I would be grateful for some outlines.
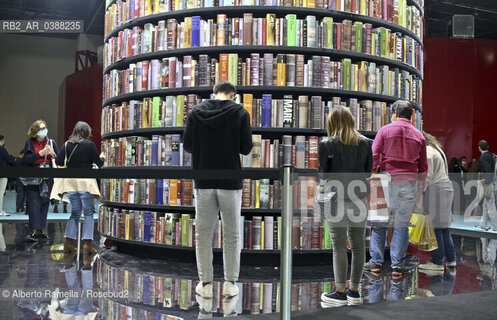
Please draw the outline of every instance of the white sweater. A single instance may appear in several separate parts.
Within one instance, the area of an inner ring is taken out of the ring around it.
[[[426,182],[426,187],[441,182],[445,182],[450,181],[448,174],[448,166],[445,155],[441,149],[437,149],[431,146],[427,146],[427,152],[428,170]]]

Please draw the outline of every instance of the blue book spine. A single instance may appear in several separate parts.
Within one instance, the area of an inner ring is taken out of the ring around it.
[[[145,212],[144,215],[144,222],[143,241],[145,242],[150,242],[150,230],[151,216],[151,212]]]
[[[129,4],[128,8],[129,12],[129,19],[131,20],[135,18],[134,15],[134,9],[135,5],[134,4],[135,0],[129,0]]]
[[[262,99],[262,127],[270,127],[271,125],[271,112],[272,96],[269,94],[263,94]]]
[[[163,204],[163,179],[156,179],[156,204]]]
[[[176,134],[172,135],[172,166],[180,166],[180,136],[179,134]]]
[[[157,135],[153,135],[152,138],[152,166],[156,166],[158,165],[159,153],[158,155],[159,141],[159,136]]]
[[[191,47],[199,47],[200,45],[200,16],[196,16],[192,17],[192,32],[191,43]]]
[[[114,211],[113,216],[113,223],[114,221],[113,226],[114,224],[113,228],[113,232],[112,235],[115,237],[117,234],[117,211]]]
[[[130,103],[129,111],[128,122],[128,129],[130,130],[134,130],[134,122],[135,104],[136,102],[132,100]]]
[[[150,302],[150,295],[149,297],[150,291],[150,280],[149,276],[143,276],[143,290],[142,288],[143,296],[143,303],[145,304],[149,304]]]

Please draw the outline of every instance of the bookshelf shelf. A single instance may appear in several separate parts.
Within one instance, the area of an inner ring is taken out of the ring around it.
[[[403,62],[390,59],[357,52],[331,49],[303,47],[275,46],[222,46],[202,47],[186,48],[153,52],[125,58],[112,64],[105,68],[104,73],[106,74],[115,69],[126,69],[130,64],[145,60],[160,59],[167,57],[178,56],[206,54],[233,53],[245,54],[249,56],[252,53],[281,53],[302,54],[308,57],[315,55],[329,56],[334,59],[350,58],[353,62],[366,60],[364,61],[374,62],[379,65],[387,65],[390,67],[397,68],[408,71],[410,73],[422,78],[422,72],[414,67]]]
[[[262,94],[271,93],[275,98],[282,97],[290,93],[293,95],[319,95],[325,98],[329,98],[337,96],[348,98],[368,99],[392,103],[400,98],[384,95],[357,91],[336,89],[312,87],[298,87],[276,86],[237,86],[237,92],[241,94],[245,93]],[[108,99],[103,102],[103,106],[111,105],[125,101],[142,99],[146,97],[160,96],[164,97],[170,95],[194,94],[208,96],[212,93],[212,86],[204,86],[202,87],[192,87],[172,88],[140,91],[136,92],[119,95]],[[411,102],[416,110],[422,111],[422,107],[417,102]]]
[[[134,204],[115,202],[105,201],[100,202],[106,206],[124,209],[145,210],[169,212],[195,213],[195,207],[187,206],[174,206],[155,204]],[[254,215],[278,215],[281,213],[281,209],[273,209],[251,208],[242,208],[241,210],[243,215],[249,214]]]
[[[114,237],[106,234],[101,233],[101,235],[116,242],[120,242],[135,245],[151,247],[160,248],[166,250],[179,250],[194,251],[196,247],[183,246],[169,245],[153,243],[146,242],[134,240],[127,240],[119,238]],[[279,255],[281,250],[255,250],[241,249],[242,254],[256,254]],[[295,255],[306,254],[320,254],[327,253],[329,254],[333,251],[330,249],[328,250],[294,250],[291,252]],[[223,249],[219,248],[213,248],[213,251],[221,253]]]
[[[407,0],[407,4],[410,5],[412,5],[416,7],[420,12],[423,17],[424,15],[424,9],[419,3],[417,0]]]
[[[289,14],[295,14],[300,18],[310,15],[316,16],[317,19],[328,17],[341,21],[347,19],[366,23],[370,23],[375,27],[385,27],[389,29],[393,32],[399,32],[412,38],[422,46],[422,41],[415,33],[397,24],[383,20],[362,15],[345,12],[326,9],[299,7],[271,6],[237,6],[227,7],[215,7],[188,9],[155,14],[137,18],[125,23],[111,31],[105,38],[105,43],[110,38],[115,36],[122,30],[136,26],[142,27],[147,23],[156,23],[161,20],[169,19],[173,18],[177,19],[190,16],[200,16],[205,19],[212,18],[216,18],[217,14],[222,13],[226,14],[228,18],[240,16],[246,13],[253,13],[255,18],[264,15],[267,13],[273,13],[282,16]]]
[[[113,302],[133,309],[142,310],[153,313],[163,314],[169,317],[176,317],[173,319],[188,319],[189,316],[191,316],[191,310],[184,310],[177,306],[168,308],[164,307],[159,304],[155,305],[151,305],[143,303],[134,302],[128,299],[122,299],[111,297],[113,298],[109,297],[105,298]]]
[[[170,134],[182,134],[184,131],[184,127],[156,127],[152,128],[141,128],[133,130],[119,131],[102,134],[102,139],[112,139],[121,137],[136,136],[146,136]],[[286,134],[310,136],[323,136],[327,134],[326,130],[318,129],[296,128],[285,128],[263,127],[252,127],[252,134],[264,134],[279,135],[281,136]],[[372,131],[359,131],[365,136],[369,138],[375,138],[376,132]]]

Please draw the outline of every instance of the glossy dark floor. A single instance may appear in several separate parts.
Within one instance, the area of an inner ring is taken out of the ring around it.
[[[0,319],[173,319],[177,317],[185,319],[220,317],[226,314],[259,314],[279,311],[279,269],[271,267],[242,267],[239,284],[240,294],[236,299],[226,300],[221,295],[222,266],[215,267],[214,299],[206,301],[197,298],[194,293],[197,278],[195,264],[182,262],[138,258],[108,249],[102,249],[99,256],[80,257],[78,262],[76,255],[63,255],[62,250],[64,224],[52,222],[47,229],[52,241],[44,244],[28,243],[23,238],[28,232],[22,223],[3,223],[3,234],[0,238]],[[415,269],[400,281],[393,281],[387,269],[380,278],[372,279],[364,277],[361,288],[364,303],[370,303],[480,291],[497,290],[496,252],[497,240],[454,237],[458,258],[456,271],[426,274]],[[320,292],[332,290],[333,275],[331,266],[294,267],[294,280],[292,284],[292,310],[321,309]],[[429,255],[422,252],[411,252],[418,256],[421,263],[427,262]],[[41,293],[19,299],[20,295],[36,291]],[[415,264],[418,259],[412,258],[410,263]],[[95,246],[102,241],[97,240]]]

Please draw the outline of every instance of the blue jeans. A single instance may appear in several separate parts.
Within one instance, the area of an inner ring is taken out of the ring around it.
[[[390,206],[395,223],[393,235],[390,246],[391,267],[403,267],[405,263],[405,258],[409,240],[408,226],[415,206],[417,191],[417,185],[416,181],[402,183],[391,183],[389,188]],[[387,226],[373,226],[370,245],[371,262],[383,264],[384,260],[384,254],[386,242]]]
[[[86,239],[93,240],[94,222],[93,216],[94,210],[94,196],[86,191],[79,191],[75,192],[68,192],[68,196],[70,200],[71,206],[71,215],[66,227],[65,238],[77,239],[77,232],[78,224],[82,211],[84,214],[84,219],[82,231],[82,239]]]
[[[368,290],[369,288],[368,296],[369,294],[369,303],[373,304],[374,303],[385,302],[384,291],[384,279],[376,281],[371,281]],[[398,282],[391,281],[389,293],[388,297],[388,301],[394,301],[405,300],[406,294],[404,287],[404,282]]]
[[[64,309],[64,314],[81,315],[85,315],[89,314],[92,310],[92,299],[86,296],[86,293],[83,293],[83,296],[79,298],[69,298],[66,305]],[[65,270],[65,275],[66,281],[68,288],[73,289],[79,294],[81,294],[83,290],[77,290],[75,289],[80,289],[80,285],[77,274],[75,266],[70,269]],[[81,276],[83,289],[92,289],[93,285],[93,275],[92,270],[81,270]]]
[[[456,254],[454,244],[450,232],[448,228],[438,228],[434,229],[438,244],[438,248],[432,251],[431,252],[431,262],[438,265],[444,265],[444,256],[447,262],[452,262],[456,260]]]

